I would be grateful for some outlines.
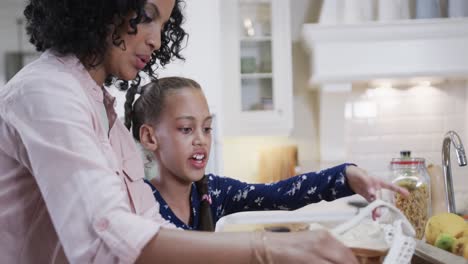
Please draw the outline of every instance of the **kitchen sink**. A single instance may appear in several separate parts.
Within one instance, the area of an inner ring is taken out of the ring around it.
[[[462,257],[453,254],[433,246],[417,239],[417,245],[416,250],[411,262],[413,264],[460,264],[467,264],[468,260],[467,260]]]

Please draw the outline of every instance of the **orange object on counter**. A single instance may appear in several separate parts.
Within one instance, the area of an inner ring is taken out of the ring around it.
[[[286,146],[279,146],[267,148],[263,149],[260,153],[259,166],[259,181],[263,183],[275,182],[286,179],[296,175],[295,169],[298,163],[298,151],[297,146],[293,145]]]

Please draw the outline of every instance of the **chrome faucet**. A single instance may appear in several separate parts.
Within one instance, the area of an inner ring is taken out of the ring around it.
[[[461,140],[458,134],[454,131],[450,131],[445,134],[443,141],[442,152],[442,162],[444,177],[445,186],[446,194],[446,200],[447,204],[448,212],[455,213],[455,203],[453,185],[452,175],[451,171],[450,152],[450,146],[452,142],[454,146],[457,156],[459,166],[463,166],[467,165],[467,161],[464,148]]]

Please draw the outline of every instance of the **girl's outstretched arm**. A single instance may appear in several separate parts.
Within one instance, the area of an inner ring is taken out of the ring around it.
[[[346,181],[346,168],[349,164],[343,164],[338,166],[316,172],[310,172],[295,176],[278,182],[266,184],[251,184],[239,181],[231,178],[208,175],[209,179],[209,186],[216,220],[225,215],[243,211],[260,210],[292,210],[297,209],[309,204],[323,200],[331,201],[335,199],[355,194]]]

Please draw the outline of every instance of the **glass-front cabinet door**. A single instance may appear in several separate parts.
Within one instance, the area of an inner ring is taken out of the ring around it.
[[[271,27],[272,11],[271,2],[267,1],[239,1],[239,10],[240,56],[241,92],[241,99],[242,111],[251,111],[274,110],[273,92],[272,55],[272,32]]]
[[[224,64],[223,73],[223,96],[226,116],[225,121],[225,135],[283,135],[288,134],[292,126],[291,44],[289,15],[289,1],[285,0],[222,0],[221,4],[222,12],[221,20]]]

